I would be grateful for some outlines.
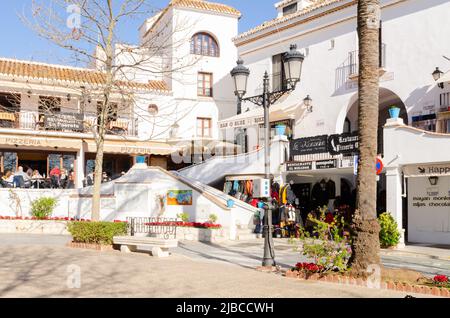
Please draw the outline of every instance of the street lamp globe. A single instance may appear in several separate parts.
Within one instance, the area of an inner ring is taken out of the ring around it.
[[[432,74],[434,80],[437,81],[440,79],[443,73],[439,68],[440,67],[436,67],[436,69]]]
[[[231,72],[230,73],[234,81],[235,89],[235,94],[240,100],[245,95],[247,88],[247,83],[250,72],[248,68],[243,65],[244,63],[242,59],[237,60],[237,66],[233,68]]]
[[[306,107],[308,112],[312,112],[312,100],[310,96],[311,95],[307,95],[305,99],[303,100],[305,107]]]
[[[297,45],[293,44],[290,47],[290,51],[284,54],[283,59],[284,68],[286,75],[286,79],[288,83],[293,88],[295,88],[296,84],[300,81],[302,66],[304,59],[304,55],[297,50]]]

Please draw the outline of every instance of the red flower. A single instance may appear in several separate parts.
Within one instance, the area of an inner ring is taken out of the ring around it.
[[[449,278],[447,276],[443,275],[437,275],[433,278],[434,282],[439,283],[447,283],[449,282]]]

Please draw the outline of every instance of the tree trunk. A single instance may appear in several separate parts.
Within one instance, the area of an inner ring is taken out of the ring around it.
[[[97,143],[97,151],[95,160],[94,181],[93,189],[92,208],[91,217],[92,221],[100,221],[101,197],[101,189],[103,169],[104,142],[104,138],[100,138],[102,139]]]
[[[353,273],[359,276],[367,276],[366,271],[369,265],[380,264],[379,249],[379,226],[376,211],[377,190],[376,171],[375,167],[377,155],[377,150],[379,103],[379,36],[380,0],[359,0],[358,5],[359,66],[359,159],[357,183],[357,200],[353,226],[354,235],[352,245],[353,254],[350,261]]]

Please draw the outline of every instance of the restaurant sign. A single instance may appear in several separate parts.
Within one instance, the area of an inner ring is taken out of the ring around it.
[[[291,145],[291,155],[294,156],[313,154],[320,153],[326,153],[328,149],[327,143],[328,139],[328,135],[322,135],[320,136],[310,137],[297,139],[292,141],[290,147]]]
[[[45,115],[44,124],[45,128],[53,130],[65,130],[72,131],[83,132],[83,114],[71,113],[55,113],[57,114]]]
[[[258,116],[256,117],[246,118],[220,122],[219,124],[219,128],[221,129],[234,128],[247,127],[252,126],[256,126],[262,124],[264,124],[264,117],[262,116]]]
[[[316,169],[320,170],[323,169],[330,169],[337,168],[337,161],[336,159],[332,159],[330,160],[326,160],[316,161]]]
[[[359,145],[359,137],[357,132],[353,133],[343,134],[330,135],[328,139],[328,152],[332,155],[349,154],[353,154],[358,153]]]
[[[404,166],[403,171],[406,177],[418,177],[441,176],[450,176],[450,163],[446,164],[430,164],[416,165]]]
[[[312,162],[310,161],[308,162],[299,162],[287,163],[286,165],[286,169],[288,172],[303,171],[312,170]]]

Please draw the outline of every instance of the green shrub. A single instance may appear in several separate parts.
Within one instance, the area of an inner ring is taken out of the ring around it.
[[[57,204],[57,199],[49,197],[43,197],[33,201],[31,205],[31,212],[32,216],[40,220],[48,218],[52,215],[53,211]]]
[[[72,236],[74,242],[81,243],[85,243],[100,244],[109,245],[113,244],[113,237],[116,236],[127,235],[127,223],[121,222],[114,222],[116,223],[108,222],[70,222],[68,225],[68,230]]]
[[[313,228],[312,235],[308,232],[304,230],[300,232],[300,244],[302,247],[302,254],[310,259],[314,259],[314,263],[318,265],[326,271],[337,271],[342,272],[347,270],[348,265],[348,261],[352,253],[349,239],[345,234],[345,228],[346,224],[342,218],[336,220],[330,224],[326,222],[326,216],[327,206],[319,210],[318,217],[315,217],[310,214],[308,221],[313,224]]]
[[[378,220],[380,225],[380,232],[379,236],[380,240],[380,244],[382,248],[386,248],[390,247],[395,246],[399,243],[400,239],[400,233],[398,229],[398,226],[392,215],[386,212],[379,216]]]
[[[210,214],[209,217],[209,222],[215,224],[217,221],[218,220],[218,216],[215,214]]]
[[[184,222],[189,222],[190,216],[188,213],[184,212],[185,213],[181,213],[176,216]]]

